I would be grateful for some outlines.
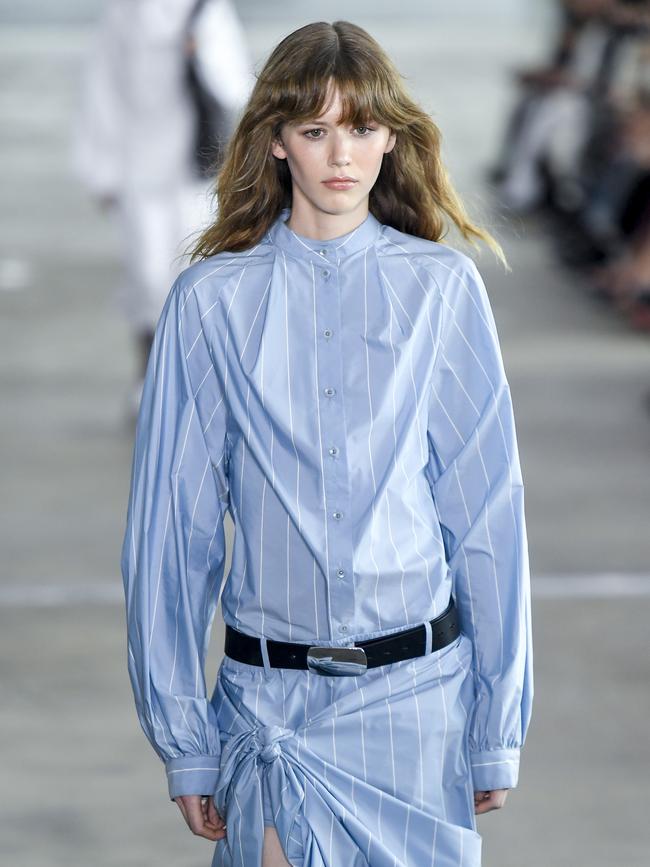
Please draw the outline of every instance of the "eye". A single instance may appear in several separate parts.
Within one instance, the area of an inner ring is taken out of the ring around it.
[[[304,137],[310,138],[313,140],[320,140],[323,136],[319,134],[325,132],[324,128],[312,128],[303,133]],[[361,125],[354,128],[355,132],[363,129],[365,132],[359,134],[358,137],[366,137],[377,128]]]

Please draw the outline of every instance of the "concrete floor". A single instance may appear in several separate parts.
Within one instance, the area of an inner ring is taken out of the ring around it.
[[[9,4],[1,0],[0,186],[2,194],[0,247],[0,339],[6,358],[0,370],[0,445],[3,463],[0,587],[0,653],[4,686],[0,725],[5,783],[0,800],[0,860],[23,867],[209,864],[213,845],[192,835],[167,795],[163,769],[138,726],[128,680],[119,562],[133,435],[122,414],[134,363],[128,331],[111,304],[111,288],[119,275],[116,234],[109,218],[98,214],[70,175],[67,162],[69,125],[78,86],[79,64],[97,2]],[[444,132],[447,163],[462,194],[494,221],[514,271],[506,275],[486,250],[478,261],[492,299],[516,409],[526,500],[534,599],[535,703],[517,787],[502,810],[479,817],[485,867],[646,866],[650,849],[650,827],[643,819],[648,762],[650,566],[650,419],[642,402],[650,384],[650,343],[589,298],[585,287],[558,267],[537,221],[511,221],[489,209],[489,195],[479,180],[495,149],[512,94],[507,73],[512,65],[541,55],[549,25],[541,2],[524,10],[505,0],[489,6],[464,0],[450,12],[443,3],[406,2],[398,18],[368,2],[327,4],[283,3],[282,10],[250,0],[239,4],[258,61],[281,36],[312,19],[346,17],[367,27],[386,46]],[[222,628],[215,624],[207,675],[213,680],[220,658]]]

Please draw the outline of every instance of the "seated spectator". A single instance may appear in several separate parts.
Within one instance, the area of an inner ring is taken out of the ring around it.
[[[523,93],[508,122],[500,157],[490,173],[500,202],[519,214],[542,209],[551,216],[549,228],[555,235],[558,254],[565,264],[589,268],[595,294],[613,301],[618,309],[625,312],[635,327],[650,329],[650,4],[647,0],[562,0],[563,21],[549,66],[517,73]]]
[[[491,172],[491,179],[497,183],[499,199],[512,211],[529,212],[543,202],[545,195],[545,183],[542,161],[555,161],[558,171],[568,175],[577,160],[589,128],[590,96],[605,74],[611,52],[611,31],[607,20],[612,0],[563,0],[561,7],[563,18],[562,25],[550,65],[537,69],[520,70],[517,74],[522,93],[509,121],[499,160]]]

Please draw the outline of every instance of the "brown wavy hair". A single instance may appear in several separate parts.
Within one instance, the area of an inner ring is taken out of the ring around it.
[[[385,155],[376,181],[369,194],[369,210],[379,221],[400,231],[439,242],[453,225],[467,242],[478,248],[477,238],[485,242],[507,269],[511,270],[500,243],[485,229],[472,223],[441,162],[441,131],[426,112],[410,97],[392,60],[368,32],[351,22],[340,20],[333,23],[313,22],[294,31],[276,45],[259,75],[234,131],[224,149],[212,194],[217,220],[202,231],[189,248],[192,262],[224,251],[239,252],[257,244],[284,208],[291,208],[292,184],[287,160],[276,158],[270,150],[284,123],[300,123],[316,118],[324,111],[330,82],[338,86],[343,110],[339,122],[357,126],[373,120],[396,132],[395,146]]]

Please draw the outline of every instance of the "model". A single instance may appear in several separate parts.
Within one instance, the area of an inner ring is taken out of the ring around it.
[[[204,88],[218,102],[228,120],[242,110],[254,84],[246,39],[233,0],[106,0],[96,32],[89,45],[72,135],[73,170],[103,208],[110,210],[116,219],[123,271],[113,299],[128,323],[137,353],[136,370],[127,405],[129,419],[137,412],[155,327],[171,284],[183,267],[182,248],[190,234],[204,228],[210,217],[209,184],[198,167],[197,106],[188,83],[189,37],[197,61],[191,68],[200,71]],[[206,48],[208,42],[213,43],[210,57]]]
[[[470,221],[440,162],[440,130],[406,92],[395,67],[374,39],[357,25],[339,21],[308,24],[281,40],[262,69],[229,145],[216,184],[219,216],[196,243],[192,264],[174,282],[157,326],[137,426],[122,564],[127,610],[129,671],[142,727],[166,768],[169,791],[193,832],[216,842],[212,867],[362,867],[476,867],[482,860],[476,814],[499,808],[518,781],[519,757],[529,723],[533,693],[529,572],[523,489],[511,397],[486,288],[472,257],[442,240],[450,226],[474,246],[481,238],[504,260],[498,241]],[[212,693],[208,693],[203,666],[218,599],[226,622],[225,652]],[[230,568],[225,576],[227,511],[236,528]]]

